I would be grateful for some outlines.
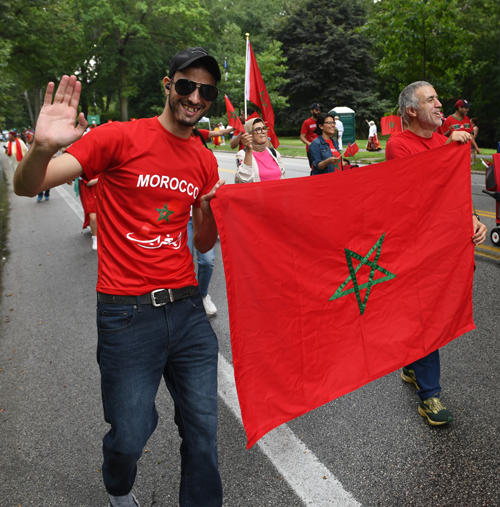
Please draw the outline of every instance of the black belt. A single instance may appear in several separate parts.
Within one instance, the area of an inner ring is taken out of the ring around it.
[[[139,296],[117,295],[111,295],[98,292],[97,297],[98,302],[113,304],[136,304],[139,298],[141,304],[151,304],[156,307],[162,306],[173,302],[193,296],[198,293],[198,286],[188,286],[183,288],[171,289],[158,289],[146,294]]]

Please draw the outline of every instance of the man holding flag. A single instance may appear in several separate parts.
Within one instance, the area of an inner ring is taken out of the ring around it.
[[[449,138],[434,132],[441,124],[440,110],[441,106],[437,94],[432,85],[424,81],[419,81],[409,85],[402,90],[399,99],[399,106],[403,119],[408,123],[408,129],[395,137],[391,137],[387,143],[386,150],[386,160],[406,157],[430,149],[436,148],[448,143],[456,141],[463,144],[471,141],[469,132],[459,131],[452,132]],[[404,381],[415,385],[419,389],[417,393],[420,399],[418,411],[433,426],[445,425],[453,421],[453,417],[450,411],[443,406],[440,400],[440,369],[439,348],[433,352],[403,368],[401,376]],[[486,226],[479,221],[479,217],[474,213],[473,219],[474,229],[472,240],[477,246],[485,240],[487,231]]]

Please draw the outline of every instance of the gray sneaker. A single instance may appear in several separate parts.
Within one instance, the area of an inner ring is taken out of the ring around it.
[[[109,507],[140,507],[140,506],[135,496],[131,492],[127,495],[123,496],[117,496],[109,495]]]

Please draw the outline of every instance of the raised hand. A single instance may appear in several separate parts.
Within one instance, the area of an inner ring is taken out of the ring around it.
[[[50,82],[47,87],[42,108],[37,121],[34,140],[39,148],[43,148],[55,152],[61,148],[66,147],[82,137],[88,124],[83,113],[78,114],[78,107],[81,90],[81,84],[74,75],[70,77],[65,75],[62,78],[53,99],[53,94],[55,86],[53,82]],[[78,118],[78,126],[75,125]]]
[[[253,137],[251,134],[245,133],[242,136],[241,141],[244,146],[249,150],[253,150]]]
[[[462,144],[468,143],[471,139],[471,135],[468,132],[464,131],[458,131],[454,130],[450,135],[446,144],[453,142],[458,142]]]

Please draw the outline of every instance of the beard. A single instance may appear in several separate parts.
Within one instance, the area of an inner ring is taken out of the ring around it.
[[[418,114],[418,118],[421,123],[427,124],[436,128],[440,127],[441,126],[443,122],[441,118],[441,117],[436,116],[433,112],[429,111],[425,111],[419,110]]]
[[[192,127],[196,125],[203,116],[208,109],[204,104],[201,104],[202,108],[197,115],[191,117],[187,117],[183,107],[179,100],[172,100],[172,95],[170,94],[168,99],[168,103],[171,111],[174,117],[178,123],[184,126]]]

